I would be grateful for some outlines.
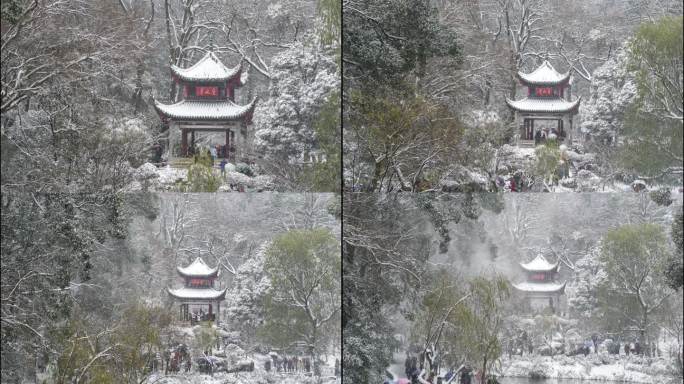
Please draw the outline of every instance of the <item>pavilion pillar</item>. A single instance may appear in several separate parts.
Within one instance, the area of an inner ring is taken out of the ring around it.
[[[235,146],[235,133],[231,130],[229,130],[230,134],[230,142],[232,146]],[[231,153],[231,157],[233,161],[236,161],[233,154],[232,155],[232,150]]]
[[[230,130],[226,130],[225,133],[226,137],[225,138],[225,146],[224,157],[225,159],[229,159],[230,140]]]
[[[187,134],[187,130],[182,128],[181,133],[181,156],[183,156],[183,157],[188,155],[188,149]]]
[[[530,127],[530,131],[531,139],[534,139],[535,132],[534,125],[534,119],[530,119],[529,121]]]
[[[520,139],[522,140],[526,139],[527,131],[527,119],[523,119],[523,122],[519,130],[520,132]]]
[[[195,132],[193,129],[191,132],[190,130],[191,136],[191,147],[193,151],[193,155],[194,154],[195,146]]]

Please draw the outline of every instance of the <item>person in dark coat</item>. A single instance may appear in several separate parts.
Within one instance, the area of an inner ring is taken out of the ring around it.
[[[412,383],[419,383],[418,377],[421,371],[417,368],[413,368],[410,375],[409,376],[411,380]]]
[[[515,178],[511,178],[509,179],[510,185],[510,191],[513,192],[517,192],[517,187],[516,183]]]
[[[472,369],[469,367],[471,366],[467,366],[462,370],[461,375],[461,384],[471,384],[471,375]]]
[[[219,164],[221,172],[221,176],[225,179],[226,173],[225,166],[226,168],[227,162],[225,158],[224,159],[223,158]]]
[[[629,343],[625,343],[624,345],[624,349],[625,355],[629,355],[630,354],[630,350]]]
[[[449,381],[455,374],[455,373],[453,369],[454,368],[450,368],[449,370],[444,377],[444,380]]]
[[[639,342],[637,341],[635,344],[635,353],[638,355],[642,354],[641,353],[641,346]]]
[[[535,146],[540,144],[541,139],[541,131],[537,130],[534,136]]]
[[[593,334],[591,337],[592,342],[594,347],[595,354],[598,354],[598,336],[597,334]]]
[[[518,172],[516,172],[513,177],[516,189],[514,190],[517,192],[521,192],[523,191],[522,186],[522,175]],[[513,187],[511,190],[513,191]]]

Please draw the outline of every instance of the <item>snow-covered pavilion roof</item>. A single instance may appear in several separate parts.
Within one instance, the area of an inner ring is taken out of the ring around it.
[[[182,299],[210,300],[224,300],[227,287],[222,290],[217,290],[210,288],[195,288],[183,287],[177,289],[167,288],[168,293],[175,298]]]
[[[156,110],[161,114],[169,118],[177,120],[236,120],[247,116],[254,110],[258,98],[255,97],[249,104],[243,106],[236,104],[229,100],[183,100],[173,104],[163,104],[155,101],[154,105]]]
[[[201,257],[197,257],[191,264],[186,267],[177,267],[177,271],[183,276],[190,277],[210,277],[218,275],[218,267],[214,268],[210,268],[202,259]]]
[[[520,282],[522,283],[513,284],[512,283],[513,287],[520,291],[531,293],[564,293],[566,282],[560,283],[540,283],[524,282]]]
[[[539,85],[555,85],[569,80],[571,74],[570,71],[563,74],[557,72],[553,66],[546,60],[539,66],[539,67],[529,74],[518,72],[518,76],[521,81],[528,84]]]
[[[540,253],[531,261],[527,263],[520,263],[521,267],[527,271],[534,272],[544,272],[557,271],[559,265],[558,261],[552,264],[547,261],[541,253]]]
[[[209,51],[196,63],[190,67],[186,68],[181,68],[171,64],[171,69],[175,76],[186,81],[204,82],[221,81],[226,81],[234,77],[240,73],[242,68],[242,62],[233,68],[229,68],[224,65],[213,52]]]
[[[526,97],[524,99],[515,101],[507,98],[506,101],[509,107],[515,110],[523,112],[540,113],[566,113],[568,112],[577,113],[579,105],[580,105],[581,97],[573,101],[569,101],[559,98]]]

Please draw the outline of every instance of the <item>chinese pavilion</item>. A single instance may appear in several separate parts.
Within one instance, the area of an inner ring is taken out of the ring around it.
[[[191,264],[184,268],[177,267],[177,271],[184,280],[184,286],[177,289],[167,288],[169,294],[176,302],[180,302],[180,321],[219,321],[220,304],[225,298],[226,289],[220,290],[215,288],[215,280],[219,274],[218,267],[211,268],[198,256]]]
[[[554,134],[559,141],[566,138],[570,141],[572,140],[573,120],[573,115],[577,114],[579,108],[581,97],[573,101],[571,95],[571,87],[572,79],[570,71],[563,74],[558,73],[548,61],[544,61],[537,69],[528,74],[518,72],[517,76],[521,84],[527,88],[527,97],[520,100],[505,99],[508,105],[514,111],[516,124],[519,128],[519,138],[518,145],[523,146],[531,146],[538,143],[543,133],[546,138]],[[557,121],[556,127],[547,128],[535,127],[535,120]]]
[[[564,293],[566,282],[560,283],[555,282],[557,274],[559,270],[559,262],[551,264],[539,253],[532,261],[520,264],[526,275],[527,281],[512,285],[513,287],[520,292],[528,301],[532,310],[540,310],[549,307],[555,312],[562,306],[561,299]]]
[[[227,68],[210,49],[198,62],[188,68],[182,68],[172,65],[171,70],[173,79],[177,86],[182,92],[181,100],[173,104],[163,104],[155,101],[155,108],[162,119],[162,123],[169,128],[169,147],[174,155],[189,156],[195,147],[195,133],[201,131],[217,133],[225,131],[225,144],[217,155],[229,159],[235,159],[235,132],[240,128],[246,128],[251,122],[257,98],[246,105],[239,105],[235,103],[235,90],[243,85],[243,67],[242,62],[233,68]],[[178,136],[180,136],[180,153],[177,154]]]

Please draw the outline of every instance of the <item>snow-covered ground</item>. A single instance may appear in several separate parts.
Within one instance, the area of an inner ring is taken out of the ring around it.
[[[148,162],[138,168],[139,180],[135,182],[135,185],[131,186],[131,190],[137,190],[141,189],[141,184],[146,180],[151,187],[163,190],[173,190],[178,182],[187,181],[188,173],[187,169],[180,167],[175,167],[168,165],[159,168],[155,167]],[[222,182],[218,190],[220,192],[228,192],[235,191],[238,185],[242,185],[246,191],[255,190],[273,190],[274,186],[273,177],[268,175],[258,175],[251,177],[236,171],[236,166],[230,163],[226,165],[225,177],[221,177],[221,172],[217,165],[213,170],[213,174],[222,178]],[[233,188],[229,187],[232,183]]]
[[[591,354],[585,357],[581,355],[570,357],[562,355],[554,356],[514,356],[510,359],[504,357],[501,369],[498,373],[505,377],[528,377],[589,380],[628,382],[654,384],[661,384],[674,383],[672,368],[664,358],[648,358],[637,356],[623,356],[617,357],[613,355],[601,354]]]
[[[187,179],[187,169],[177,168],[172,167],[168,165],[158,169],[159,181],[162,184],[174,184],[177,180],[182,179]]]
[[[275,383],[290,384],[340,384],[340,378],[332,375],[334,368],[334,359],[329,358],[322,367],[323,374],[321,378],[313,377],[310,373],[300,372],[287,372],[265,371],[263,362],[271,358],[267,355],[256,354],[246,355],[239,354],[255,362],[253,372],[239,372],[233,373],[217,372],[212,375],[199,373],[193,366],[193,371],[176,373],[165,375],[162,372],[152,373],[144,383],[149,384],[245,384],[271,384]],[[226,351],[220,350],[215,354],[224,356]],[[242,351],[239,347],[235,348]],[[231,355],[231,351],[227,354]],[[230,360],[231,356],[227,359]]]
[[[393,361],[391,365],[387,369],[388,372],[393,375],[393,379],[396,380],[402,378],[406,378],[404,363],[405,354],[400,353],[394,353],[393,357]]]
[[[270,384],[274,383],[287,384],[311,384],[318,383],[317,378],[310,377],[300,374],[268,373],[262,370],[258,370],[253,372],[227,373],[216,373],[212,375],[195,373],[191,372],[189,373],[171,374],[166,376],[158,374],[152,374],[144,384],[247,384]],[[321,380],[323,384],[339,384],[341,379],[332,377],[325,377]]]

